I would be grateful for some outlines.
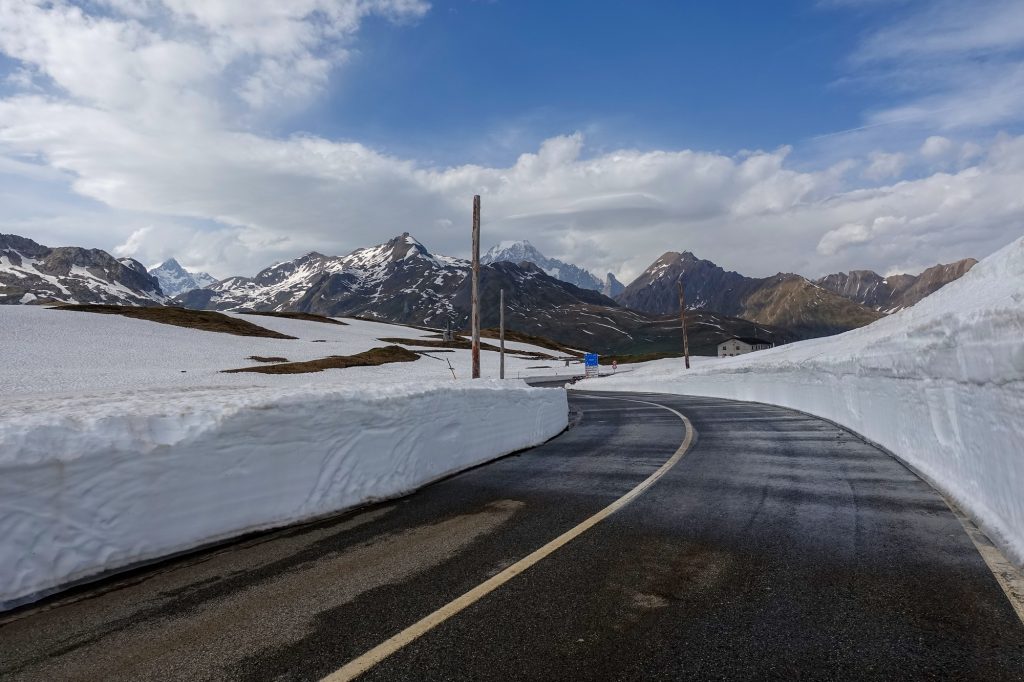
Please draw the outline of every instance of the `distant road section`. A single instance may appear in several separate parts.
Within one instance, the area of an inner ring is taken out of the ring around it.
[[[457,475],[400,500],[327,521],[280,531],[159,566],[34,610],[12,614],[0,627],[0,678],[12,680],[321,679],[474,589],[628,494],[677,454],[688,433],[676,410],[691,421],[696,440],[679,460],[640,495],[517,575],[369,668],[360,680],[530,679],[869,678],[1024,679],[1024,627],[968,536],[937,493],[891,457],[827,422],[785,409],[716,399],[653,395],[572,393],[569,405],[579,416],[576,426],[545,445]]]

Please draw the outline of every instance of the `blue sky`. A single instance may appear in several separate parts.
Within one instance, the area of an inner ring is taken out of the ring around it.
[[[353,68],[337,74],[330,95],[286,124],[331,137],[352,137],[392,152],[432,158],[439,163],[509,163],[526,146],[569,130],[585,130],[593,147],[694,148],[728,151],[775,147],[860,125],[862,111],[874,100],[862,87],[840,82],[847,72],[844,61],[871,24],[888,19],[889,14],[820,7],[806,1],[740,2],[448,2],[435,3],[431,12],[416,24],[399,26],[378,19],[365,25]]]
[[[483,195],[486,244],[528,238],[546,253],[628,281],[666,250],[687,250],[753,276],[791,270],[812,276],[854,268],[909,272],[968,256],[983,257],[1022,234],[1024,174],[1024,4],[1018,0],[805,0],[578,2],[436,0],[0,0],[0,228],[51,245],[74,244],[105,249],[152,264],[169,257],[219,276],[246,274],[310,250],[342,254],[409,230],[433,251],[464,257],[471,195]]]

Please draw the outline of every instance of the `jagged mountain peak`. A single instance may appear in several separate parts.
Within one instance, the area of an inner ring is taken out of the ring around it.
[[[159,281],[161,290],[168,296],[172,297],[191,290],[205,287],[217,282],[217,279],[204,272],[191,272],[180,265],[176,258],[170,257],[159,265],[149,270],[148,273]]]
[[[179,262],[173,257],[172,257],[165,260],[161,263],[153,268],[151,269],[156,269],[160,268],[170,270],[183,270],[183,269]]]
[[[606,276],[601,292],[601,293],[610,298],[615,298],[624,291],[625,287],[615,276],[614,274],[609,272]]]

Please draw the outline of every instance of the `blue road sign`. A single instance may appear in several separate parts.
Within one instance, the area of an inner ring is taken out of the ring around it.
[[[584,357],[584,361],[585,367],[598,367],[598,354],[590,353],[586,353]]]

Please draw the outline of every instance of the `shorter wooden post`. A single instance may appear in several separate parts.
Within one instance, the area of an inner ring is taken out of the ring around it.
[[[480,316],[479,293],[480,249],[480,195],[474,195],[473,200],[472,227],[472,252],[471,313],[471,347],[472,379],[480,378]]]
[[[499,300],[499,325],[500,347],[500,371],[499,375],[500,379],[505,379],[505,315],[504,290],[501,288]]]
[[[683,340],[684,360],[686,369],[690,369],[690,361],[686,320],[686,310],[684,285],[681,276],[677,283],[679,294],[680,318],[681,328]]]

